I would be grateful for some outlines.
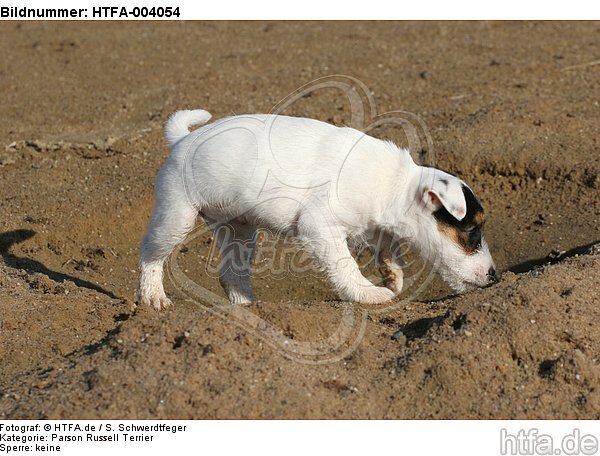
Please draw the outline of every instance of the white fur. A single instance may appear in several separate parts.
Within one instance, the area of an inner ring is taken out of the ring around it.
[[[376,303],[391,299],[402,290],[401,261],[381,254],[388,269],[394,272],[395,279],[389,288],[375,286],[362,275],[349,250],[347,240],[378,231],[388,238],[387,247],[395,240],[408,239],[426,259],[437,265],[445,278],[459,290],[467,285],[487,285],[485,273],[493,263],[487,249],[468,257],[439,234],[426,195],[435,190],[439,177],[444,176],[455,187],[463,182],[438,170],[417,166],[407,151],[350,128],[340,128],[316,120],[270,115],[246,115],[224,118],[189,133],[188,126],[210,120],[209,112],[199,110],[176,112],[166,124],[165,134],[172,151],[156,179],[156,203],[149,228],[142,244],[140,263],[141,274],[138,298],[141,303],[161,308],[170,304],[162,285],[162,271],[164,260],[193,227],[199,213],[216,233],[222,256],[220,280],[230,300],[235,303],[250,302],[253,298],[250,281],[250,272],[254,251],[253,239],[256,227],[267,227],[274,230],[290,230],[319,261],[342,300]],[[458,218],[466,212],[463,192],[446,191],[444,206]],[[234,242],[245,242],[252,248],[243,250],[230,248]],[[229,226],[229,234],[219,228]]]
[[[212,116],[209,112],[202,110],[182,110],[176,112],[171,115],[165,126],[165,138],[169,147],[173,147],[177,142],[190,133],[189,128],[191,126],[205,124],[210,120]]]

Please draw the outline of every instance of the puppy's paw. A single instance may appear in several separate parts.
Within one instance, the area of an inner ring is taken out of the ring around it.
[[[171,300],[164,295],[163,296],[155,298],[151,303],[151,304],[155,309],[159,310],[163,310],[173,305]]]
[[[155,294],[151,296],[139,296],[137,300],[140,305],[145,306],[151,306],[158,310],[162,310],[168,307],[172,306],[172,301],[164,294]]]
[[[391,289],[384,287],[377,287],[373,286],[372,288],[368,288],[361,291],[359,299],[357,301],[362,303],[369,304],[377,304],[389,301],[393,299],[397,295]]]
[[[402,291],[403,287],[403,271],[399,266],[393,265],[386,263],[379,269],[382,276],[383,285],[392,291],[397,295]]]
[[[228,296],[229,299],[232,304],[251,304],[254,299],[254,297],[250,294],[233,290],[234,291],[229,291]]]
[[[403,288],[403,276],[385,276],[383,279],[383,285],[390,290],[396,295],[400,294]]]
[[[254,297],[250,283],[241,280],[237,277],[230,278],[226,277],[221,277],[220,280],[222,286],[229,300],[233,304],[249,304],[254,301]]]

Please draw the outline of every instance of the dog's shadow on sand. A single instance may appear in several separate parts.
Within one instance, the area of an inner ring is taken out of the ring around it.
[[[525,273],[546,265],[556,264],[568,258],[583,255],[590,254],[594,250],[595,246],[600,245],[600,240],[595,241],[581,246],[576,247],[564,252],[558,252],[554,254],[551,254],[545,257],[536,259],[528,260],[524,262],[511,266],[507,270],[516,274]]]
[[[30,258],[16,256],[9,252],[10,249],[13,245],[21,243],[35,236],[36,232],[29,229],[20,229],[16,230],[0,233],[0,253],[6,265],[13,268],[25,270],[28,274],[40,273],[45,275],[55,282],[71,281],[78,287],[87,288],[103,294],[114,299],[121,299],[110,291],[105,289],[94,283],[63,273],[51,270],[38,261]]]

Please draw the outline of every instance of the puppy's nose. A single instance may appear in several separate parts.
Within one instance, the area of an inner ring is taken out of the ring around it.
[[[497,283],[499,282],[499,278],[496,270],[494,266],[490,267],[487,273],[487,277],[488,277],[490,283]]]

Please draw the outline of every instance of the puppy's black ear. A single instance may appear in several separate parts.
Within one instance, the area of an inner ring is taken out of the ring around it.
[[[432,176],[421,186],[423,204],[432,212],[439,210],[442,206],[455,218],[460,221],[465,217],[467,210],[465,197],[462,188],[462,182],[455,177],[439,171],[436,169]]]

